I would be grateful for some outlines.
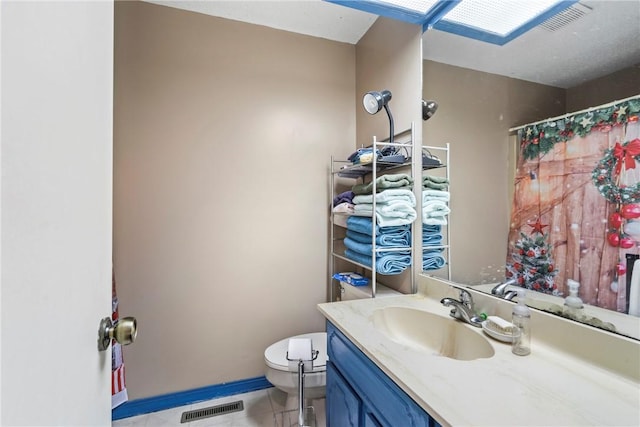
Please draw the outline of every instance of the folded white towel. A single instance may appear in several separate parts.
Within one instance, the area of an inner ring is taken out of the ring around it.
[[[337,205],[333,208],[333,212],[338,213],[344,213],[353,214],[354,212],[354,205],[348,202],[344,202]]]
[[[393,201],[402,201],[412,204],[410,205],[415,208],[416,202],[415,196],[412,191],[405,189],[388,189],[376,194],[376,204],[389,203]],[[369,195],[356,195],[353,199],[354,204],[373,204],[373,195],[367,194]]]
[[[381,227],[396,226],[408,224],[412,223],[417,217],[417,212],[409,202],[397,200],[382,204],[376,204],[376,223]],[[373,216],[373,204],[362,204],[356,204],[354,207],[354,211],[355,215],[360,215]]]
[[[438,190],[431,190],[427,189],[422,191],[422,200],[423,204],[429,201],[434,200],[440,200],[446,202],[450,200],[450,194],[448,191]]]
[[[438,200],[431,200],[424,203],[422,209],[422,220],[423,224],[432,225],[443,225],[447,224],[446,215],[450,214],[450,209],[444,201]]]

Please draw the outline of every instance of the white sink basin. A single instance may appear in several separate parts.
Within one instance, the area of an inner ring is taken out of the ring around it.
[[[375,311],[373,315],[373,322],[376,329],[380,331],[391,340],[397,343],[405,345],[414,349],[458,360],[472,360],[492,357],[496,352],[487,339],[480,333],[480,329],[448,317],[421,310],[404,307],[387,307]]]

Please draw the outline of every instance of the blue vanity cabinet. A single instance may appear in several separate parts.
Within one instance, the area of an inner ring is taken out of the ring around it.
[[[359,421],[361,416],[362,403],[356,393],[346,381],[335,367],[328,360],[327,364],[326,381],[326,417],[328,426],[358,427],[360,425]]]
[[[329,360],[327,364],[327,394],[326,403],[327,427],[433,427],[440,427],[438,423],[432,418],[403,391],[343,334],[331,323],[327,321],[327,346]]]

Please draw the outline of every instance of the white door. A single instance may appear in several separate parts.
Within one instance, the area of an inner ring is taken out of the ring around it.
[[[97,331],[100,319],[111,315],[112,130],[113,54],[113,1],[79,2],[0,2],[1,38],[1,250],[1,354],[0,425],[73,426],[110,425],[111,351],[99,353],[97,349]]]

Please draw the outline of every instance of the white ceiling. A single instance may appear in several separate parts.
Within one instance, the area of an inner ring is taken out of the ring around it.
[[[580,3],[593,8],[591,12],[553,32],[537,27],[503,46],[494,45],[436,30],[429,30],[423,34],[423,58],[458,66],[564,88],[571,87],[584,82],[640,63],[640,0],[581,0]],[[378,16],[318,0],[257,0],[251,1],[237,0],[231,1],[209,0],[147,0],[149,2],[225,18],[347,43],[356,44]]]

